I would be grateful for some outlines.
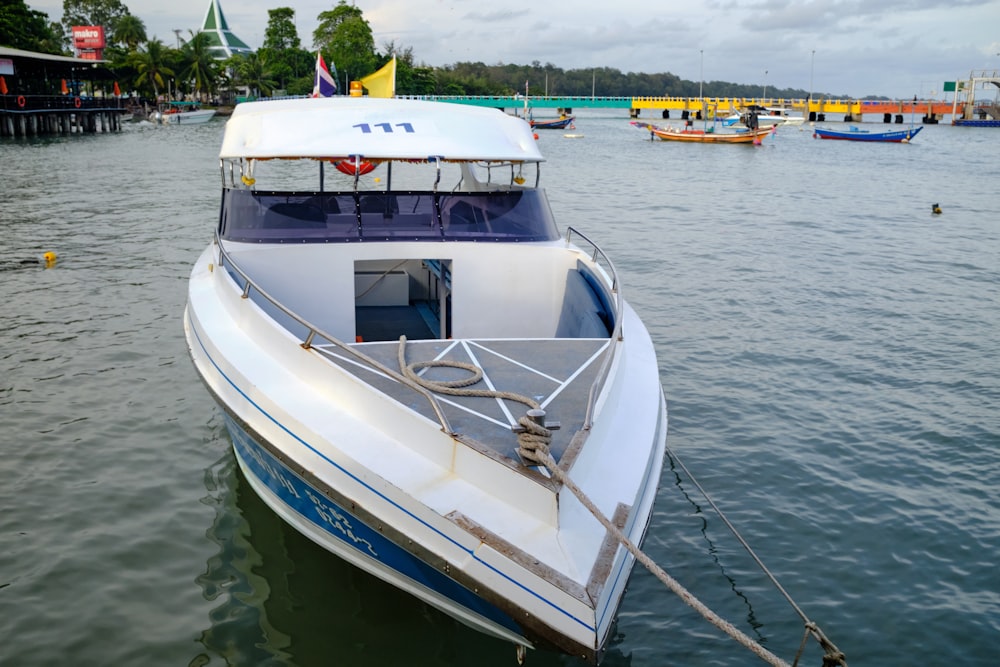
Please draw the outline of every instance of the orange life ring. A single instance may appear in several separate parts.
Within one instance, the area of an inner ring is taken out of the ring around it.
[[[81,101],[80,97],[75,97],[74,102],[74,106],[79,109],[81,105]]]
[[[23,95],[19,95],[17,98],[17,103],[20,108],[24,108],[26,104],[26,99]]]
[[[347,175],[353,176],[357,174],[362,175],[369,173],[375,169],[375,165],[367,160],[361,160],[356,169],[354,160],[347,159],[345,160],[338,160],[333,163],[337,170]]]

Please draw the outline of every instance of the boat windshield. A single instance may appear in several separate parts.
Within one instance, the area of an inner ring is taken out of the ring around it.
[[[533,189],[505,191],[444,193],[428,191],[394,192],[293,192],[261,191],[226,188],[223,192],[219,226],[220,237],[225,240],[254,243],[309,243],[391,241],[438,241],[519,242],[556,240],[560,237],[543,190]]]

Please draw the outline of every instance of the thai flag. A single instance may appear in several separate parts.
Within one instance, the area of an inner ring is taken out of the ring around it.
[[[317,58],[312,97],[328,97],[337,94],[337,85],[335,80],[331,75],[322,57],[320,52],[317,52]]]

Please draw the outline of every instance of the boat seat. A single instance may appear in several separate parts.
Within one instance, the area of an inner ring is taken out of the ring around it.
[[[361,198],[360,203],[360,211],[363,213],[382,213],[384,217],[390,217],[399,212],[399,207],[396,198],[392,196],[378,195],[368,195]]]

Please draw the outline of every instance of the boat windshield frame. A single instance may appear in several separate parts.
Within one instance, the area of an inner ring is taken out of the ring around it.
[[[467,192],[413,191],[270,191],[223,187],[218,230],[219,237],[226,241],[249,243],[337,243],[403,241],[453,241],[510,243],[556,241],[560,236],[544,190],[533,188]]]

